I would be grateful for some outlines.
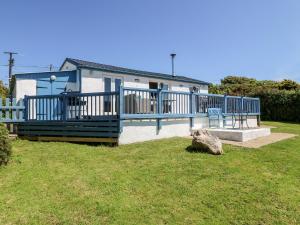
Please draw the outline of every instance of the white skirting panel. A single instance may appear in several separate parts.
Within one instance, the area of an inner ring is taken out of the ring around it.
[[[199,118],[194,118],[194,125],[191,129],[190,124],[190,119],[161,119],[161,127],[159,131],[157,128],[157,123],[156,119],[148,120],[125,120],[123,123],[123,130],[119,138],[119,144],[126,144],[145,141],[165,138],[176,137],[176,136],[181,137],[185,137],[191,135],[192,130],[207,128],[209,128],[209,122],[208,117],[203,117]],[[248,118],[248,123],[249,127],[257,127],[257,121],[256,117]],[[224,121],[220,120],[220,128],[224,127],[223,126],[223,122]],[[236,128],[238,128],[238,124],[236,124]],[[246,127],[246,124],[243,125]]]
[[[189,119],[167,120],[161,120],[161,128],[159,131],[157,128],[157,120],[142,120],[128,121],[124,121],[123,126],[123,131],[120,135],[119,140],[119,144],[126,144],[151,140],[181,136],[181,137],[188,136],[191,134],[190,124]]]

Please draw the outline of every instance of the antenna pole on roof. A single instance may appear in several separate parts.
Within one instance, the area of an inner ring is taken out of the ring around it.
[[[174,67],[174,59],[176,55],[175,53],[171,53],[170,56],[171,56],[172,64],[172,76],[175,76]]]

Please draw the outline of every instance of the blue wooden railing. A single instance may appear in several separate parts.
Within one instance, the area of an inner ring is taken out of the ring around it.
[[[13,99],[8,98],[4,99],[0,98],[0,122],[11,123],[20,122],[24,121],[24,115],[25,107],[22,100],[17,101],[14,97]]]
[[[178,118],[183,117],[188,118],[202,115],[205,116],[210,108],[217,108],[221,109],[223,115],[235,115],[239,114],[252,115],[260,115],[260,103],[259,98],[242,97],[201,93],[183,92],[161,90],[128,88],[121,88],[120,90],[122,97],[120,102],[122,105],[120,113],[121,118],[125,119],[160,118]]]
[[[212,108],[220,109],[223,116],[238,115],[260,115],[260,103],[259,98],[254,98],[222,95],[198,93],[173,91],[150,89],[140,89],[136,88],[120,87],[119,92],[83,93],[66,93],[58,95],[32,96],[26,96],[24,100],[26,108],[25,121],[52,121],[67,121],[90,120],[96,120],[114,117],[120,118],[120,120],[133,119],[157,119],[159,124],[161,118],[190,118],[193,124],[193,117],[208,116],[208,110]]]
[[[96,120],[101,119],[110,118],[119,114],[119,93],[115,92],[102,92],[100,93],[66,93],[58,95],[27,96],[25,96],[24,100],[26,108],[25,119],[27,121],[67,121],[90,120]]]
[[[128,119],[156,119],[158,130],[161,126],[161,119],[166,118],[189,118],[191,127],[193,127],[195,117],[208,116],[209,109],[218,109],[225,120],[226,116],[238,116],[238,117],[254,115],[260,116],[260,102],[259,98],[242,97],[222,95],[186,92],[159,90],[128,88],[124,88],[120,87],[120,109],[119,113],[120,119],[120,126],[122,129],[122,121]]]

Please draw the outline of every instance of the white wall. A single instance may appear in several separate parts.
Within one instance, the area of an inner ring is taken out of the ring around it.
[[[209,126],[209,122],[208,117],[196,117],[198,118],[194,118],[194,124],[193,129],[197,129],[208,128]]]
[[[120,135],[119,140],[119,144],[126,144],[151,140],[181,136],[183,137],[188,136],[192,133],[191,132],[188,119],[168,120],[165,119],[161,121],[162,125],[161,129],[158,132],[156,124],[157,125],[156,120],[128,121],[124,121],[123,131]]]
[[[131,75],[114,73],[101,71],[96,70],[82,69],[81,74],[82,84],[81,82],[82,93],[91,92],[100,92],[104,91],[104,77],[109,77],[117,79],[122,79],[124,87],[141,88],[149,89],[149,82],[156,82],[159,84],[164,83],[169,85],[169,89],[175,91],[180,91],[189,92],[191,87],[196,86],[200,88],[200,93],[208,93],[208,85],[196,85],[192,83],[173,81],[161,79],[150,78]]]
[[[192,83],[173,81],[161,79],[150,78],[131,75],[125,74],[121,74],[96,70],[88,69],[81,69],[81,85],[83,93],[92,92],[100,92],[104,91],[104,86],[103,81],[105,76],[117,79],[122,79],[124,87],[141,88],[149,89],[149,82],[156,82],[159,84],[164,83],[169,85],[169,90],[176,91],[180,91],[189,92],[191,87],[195,86],[199,88],[200,93],[208,93],[208,85],[196,85]],[[60,71],[69,70],[74,70],[78,68],[75,65],[69,62],[65,62],[62,67]],[[115,88],[112,86],[113,90]]]
[[[124,87],[140,88],[147,89],[149,88],[149,82],[157,82],[158,84],[163,83],[169,85],[169,89],[175,91],[190,92],[190,87],[196,86],[191,83],[179,82],[167,80],[151,78],[135,76],[134,75],[120,74],[95,70],[85,69],[81,69],[81,93],[100,92],[104,92],[104,78],[107,77],[112,79],[111,91],[115,91],[114,83],[114,79],[121,79]],[[189,105],[189,96],[180,96],[181,100],[172,102],[171,109],[180,109],[184,113],[188,113]],[[203,89],[203,84],[201,92],[207,93],[207,87]],[[140,96],[144,99],[148,99],[151,97]],[[103,109],[103,103],[100,104],[101,108]],[[184,105],[183,103],[187,104],[187,107],[183,107]]]
[[[33,79],[22,79],[18,78],[16,82],[15,91],[15,96],[17,100],[17,101],[24,97],[26,95],[36,95],[36,87],[37,81]]]
[[[194,125],[191,129],[190,124],[190,119],[162,119],[161,121],[162,127],[158,132],[157,127],[157,122],[155,119],[149,120],[127,120],[123,122],[123,131],[120,135],[119,140],[119,144],[126,144],[145,141],[165,138],[176,137],[176,136],[181,137],[185,137],[190,136],[193,130],[200,129],[209,128],[209,122],[208,117],[199,117],[194,119]],[[256,117],[252,117],[248,119],[249,127],[257,127],[257,122]],[[220,121],[220,128],[224,127],[223,126],[223,121]],[[234,129],[235,131],[239,131],[238,129]],[[221,129],[214,129],[217,130],[223,130]],[[245,126],[246,129],[246,123]]]
[[[62,67],[61,70],[62,71],[76,70],[78,68],[73,64],[72,64],[69,62],[65,62]]]
[[[103,85],[103,78],[99,72],[86,69],[81,69],[81,92],[83,93],[96,92],[100,92],[104,90]]]
[[[186,137],[191,135],[192,130],[204,128],[208,128],[208,117],[202,117],[200,118],[195,118],[194,125],[191,130],[190,123],[190,119],[186,118],[187,119],[162,119],[161,122],[162,127],[158,132],[157,127],[157,122],[155,119],[149,120],[128,120],[123,122],[123,131],[120,135],[119,140],[119,144],[127,144],[136,142],[140,142],[150,140],[174,137],[178,136],[179,137]]]

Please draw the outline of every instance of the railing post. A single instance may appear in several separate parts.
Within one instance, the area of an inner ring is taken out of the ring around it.
[[[241,100],[241,113],[244,113],[244,99],[242,95]]]
[[[225,92],[224,97],[224,112],[222,116],[223,120],[223,128],[227,126],[226,120],[227,108],[227,95]]]
[[[227,94],[225,94],[224,97],[224,114],[227,114]]]
[[[26,95],[25,94],[23,102],[24,108],[23,119],[26,121],[28,121],[28,110],[29,106],[28,101],[28,96]]]
[[[68,100],[67,95],[67,93],[66,93],[62,95],[63,97],[62,96],[63,100],[62,115],[62,120],[65,121],[67,120],[67,98]]]
[[[261,123],[261,112],[260,107],[261,109],[260,102],[260,98],[258,98],[258,107],[257,105],[258,109],[258,113],[259,113],[257,120],[259,121],[257,122],[259,127],[260,127]]]
[[[2,121],[3,110],[3,106],[2,108],[3,104],[3,101],[1,97],[0,100],[0,118]]]
[[[12,111],[12,120],[15,121],[17,120],[17,116],[16,118],[17,114],[17,109],[14,107],[18,107],[17,106],[16,98],[12,98],[12,107],[11,105]]]
[[[241,100],[241,114],[240,115],[241,127],[239,127],[243,129],[244,127],[243,120],[244,116],[243,118],[244,114],[244,100],[242,95]]]
[[[10,112],[11,100],[10,98],[6,98],[6,104],[5,108],[6,106],[5,111],[5,120],[11,120]]]
[[[23,121],[21,120],[25,120],[25,112],[26,108],[25,103],[25,98],[24,100],[22,99],[19,100],[17,105],[20,107],[21,107],[18,112],[18,120]]]
[[[258,113],[261,114],[261,105],[260,98],[258,98]]]
[[[194,123],[195,109],[195,95],[193,91],[191,91],[189,95],[190,97],[190,128],[192,129],[194,127]]]
[[[161,128],[161,119],[158,117],[162,115],[162,96],[161,89],[158,89],[157,100],[157,117],[158,115],[157,122],[157,130],[160,130]]]
[[[119,131],[120,133],[123,132],[123,120],[122,116],[124,113],[124,90],[122,85],[120,85],[119,90],[119,94],[118,92],[119,97],[119,101],[118,104],[119,102],[118,111],[119,123]]]

